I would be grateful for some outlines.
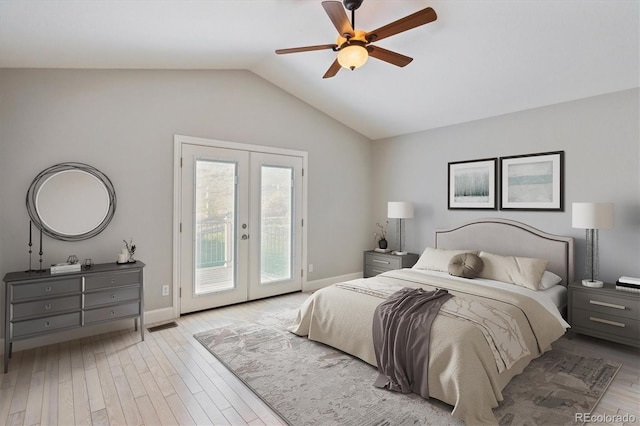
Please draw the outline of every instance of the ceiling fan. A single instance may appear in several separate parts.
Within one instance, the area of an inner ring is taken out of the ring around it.
[[[328,44],[275,50],[275,54],[285,54],[330,49],[338,53],[337,57],[322,78],[329,78],[335,76],[342,66],[353,70],[363,65],[369,56],[400,67],[408,65],[413,59],[395,52],[372,45],[372,43],[431,22],[438,18],[433,8],[428,7],[370,32],[355,29],[355,10],[361,6],[363,0],[343,0],[344,6],[338,1],[323,1],[322,5],[339,34],[336,44]],[[351,24],[344,8],[352,12]]]

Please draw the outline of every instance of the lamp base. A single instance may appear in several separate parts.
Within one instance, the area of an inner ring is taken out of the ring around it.
[[[406,255],[409,253],[405,251],[395,251],[392,254],[403,256],[401,255]]]
[[[582,285],[588,287],[600,288],[603,287],[603,283],[602,281],[594,280],[592,281],[587,279],[583,279],[585,280],[582,280]]]

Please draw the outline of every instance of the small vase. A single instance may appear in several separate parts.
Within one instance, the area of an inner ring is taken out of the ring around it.
[[[378,241],[378,245],[380,249],[384,249],[383,250],[387,248],[388,244],[387,245],[387,240],[383,238],[382,238]]]

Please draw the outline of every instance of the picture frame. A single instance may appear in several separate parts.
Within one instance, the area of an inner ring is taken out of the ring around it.
[[[468,161],[448,162],[448,209],[475,209],[496,210],[497,206],[497,158],[489,158]]]
[[[500,158],[501,191],[500,210],[525,210],[564,211],[564,151],[557,151],[505,157]]]

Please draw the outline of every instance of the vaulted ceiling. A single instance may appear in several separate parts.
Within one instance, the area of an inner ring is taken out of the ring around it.
[[[215,0],[137,1],[117,0],[0,0],[0,67],[150,69],[247,69],[364,135],[374,140],[632,88],[640,87],[640,2],[636,0],[386,0],[366,0],[356,13],[356,29],[371,30],[426,7],[432,7],[438,15],[437,21],[377,42],[378,46],[415,58],[407,67],[400,68],[372,58],[361,68],[354,71],[343,69],[332,79],[321,79],[337,54],[330,50],[281,55],[274,54],[274,49],[335,43],[337,33],[318,0]]]

